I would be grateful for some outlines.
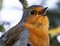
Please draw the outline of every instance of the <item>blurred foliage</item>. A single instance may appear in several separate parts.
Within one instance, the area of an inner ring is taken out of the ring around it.
[[[58,2],[57,5],[57,9],[55,9],[51,10],[51,9],[47,11],[47,14],[49,18],[50,25],[50,29],[52,29],[58,27],[60,24],[60,2]]]
[[[49,35],[50,33],[51,38],[56,36],[56,35],[60,34],[60,26],[57,26],[59,27],[49,30]]]
[[[57,34],[55,37],[51,38],[50,39],[50,46],[60,46],[60,43],[58,42],[56,36],[57,38]]]
[[[50,28],[51,29],[58,27],[60,24],[60,13],[56,10],[58,9],[52,9],[54,10],[49,10],[48,9],[47,14],[49,18]]]
[[[0,32],[4,31],[4,29],[3,25],[0,25]]]
[[[60,44],[57,40],[58,33],[59,35],[60,33],[60,2],[58,2],[57,5],[57,9],[55,9],[51,10],[51,9],[47,11],[47,16],[48,14],[50,25],[50,29],[49,27],[50,31],[49,29],[50,41],[50,46],[60,46]]]

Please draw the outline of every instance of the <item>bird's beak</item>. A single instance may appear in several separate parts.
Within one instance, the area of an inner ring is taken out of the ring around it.
[[[45,7],[43,11],[45,12],[46,11],[48,7]]]

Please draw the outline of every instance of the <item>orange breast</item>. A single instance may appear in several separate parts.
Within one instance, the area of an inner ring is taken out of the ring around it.
[[[49,24],[47,16],[32,16],[28,17],[25,23],[25,27],[27,28],[30,33],[29,40],[32,44],[32,46],[49,46],[49,41],[48,30]]]

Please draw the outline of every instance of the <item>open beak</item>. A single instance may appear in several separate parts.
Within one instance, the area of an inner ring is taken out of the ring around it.
[[[45,7],[43,11],[45,12],[46,11],[48,7]]]

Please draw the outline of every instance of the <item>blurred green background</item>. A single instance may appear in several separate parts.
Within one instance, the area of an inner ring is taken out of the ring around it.
[[[47,15],[49,19],[50,25],[49,30],[50,42],[50,46],[60,46],[60,44],[57,40],[57,36],[60,35],[60,2],[58,2],[57,5],[57,9],[51,9],[53,10],[49,9],[47,12]],[[0,31],[3,31],[4,30],[3,25],[0,25]],[[2,0],[0,0],[0,11],[1,9],[1,8],[2,4],[1,6]]]
[[[57,40],[57,36],[60,35],[60,2],[58,2],[57,5],[57,9],[49,10],[47,12],[48,17],[49,17],[50,26],[49,30],[50,28],[49,32],[50,36],[50,46],[60,46],[60,44]]]

